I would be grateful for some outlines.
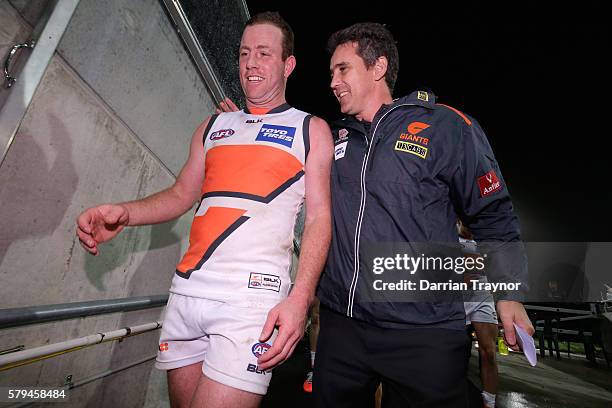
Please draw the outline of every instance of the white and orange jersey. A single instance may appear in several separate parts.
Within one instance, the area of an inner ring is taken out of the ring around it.
[[[303,205],[305,192],[304,167],[309,147],[308,130],[310,115],[285,104],[263,115],[258,115],[245,111],[222,113],[212,117],[204,134],[205,176],[202,188],[202,198],[191,227],[189,248],[177,266],[170,292],[188,296],[211,299],[249,307],[270,307],[287,296],[290,286],[290,273],[293,250],[294,227],[298,213]]]

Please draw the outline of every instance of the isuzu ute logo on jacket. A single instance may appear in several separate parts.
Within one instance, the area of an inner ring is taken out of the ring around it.
[[[404,142],[400,140],[396,141],[395,150],[410,153],[418,156],[425,159],[428,151],[428,149],[424,147],[417,145],[413,143]]]

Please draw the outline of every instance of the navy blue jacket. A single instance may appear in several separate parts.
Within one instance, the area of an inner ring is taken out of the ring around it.
[[[486,268],[490,282],[522,282],[522,288],[526,289],[526,259],[521,249],[518,219],[514,214],[511,200],[500,170],[483,130],[474,119],[452,108],[435,103],[435,96],[430,92],[417,91],[380,108],[367,132],[362,122],[349,116],[332,124],[335,147],[335,159],[332,165],[332,192],[333,226],[330,252],[317,294],[322,304],[339,313],[383,327],[399,328],[421,326],[463,329],[465,324],[463,304],[459,302],[368,302],[359,282],[367,271],[362,262],[364,246],[381,242],[457,242],[456,222],[458,218],[470,229],[478,243],[489,242],[488,251],[498,254],[489,260],[496,264]],[[523,300],[523,292],[497,293],[497,299]],[[507,245],[510,241],[520,245]]]

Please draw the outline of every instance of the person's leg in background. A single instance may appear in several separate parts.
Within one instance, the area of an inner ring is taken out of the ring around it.
[[[312,388],[313,370],[315,362],[316,352],[316,347],[318,339],[320,323],[319,322],[319,309],[320,305],[319,301],[316,296],[310,311],[309,339],[310,349],[310,354],[311,370],[307,374],[306,378],[303,385],[304,392],[312,392]]]
[[[375,408],[381,408],[382,406],[382,384],[383,383],[379,384],[375,394]]]
[[[478,350],[479,356],[480,377],[482,382],[483,390],[483,397],[485,408],[495,408],[495,397],[497,390],[498,377],[496,357],[496,348],[495,343],[497,336],[498,328],[497,324],[477,322],[472,321],[472,325],[474,326],[479,346]]]
[[[474,328],[479,347],[479,368],[481,381],[483,390],[482,397],[485,408],[495,408],[495,404],[497,388],[498,378],[496,356],[496,343],[498,331],[498,323],[497,314],[494,301],[490,292],[474,292],[473,298],[477,302],[464,302],[466,314],[466,323],[471,323]]]

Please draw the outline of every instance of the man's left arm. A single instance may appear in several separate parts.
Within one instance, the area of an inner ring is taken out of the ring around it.
[[[462,134],[457,157],[459,161],[452,176],[451,187],[451,195],[459,211],[459,217],[474,235],[479,245],[480,252],[487,254],[487,274],[493,282],[520,283],[521,291],[494,293],[499,317],[503,324],[506,341],[511,348],[518,350],[513,322],[531,334],[535,331],[522,304],[527,289],[528,279],[526,258],[523,244],[520,240],[520,234],[518,220],[513,210],[513,205],[498,164],[484,132],[475,120],[470,123],[461,123]]]
[[[311,117],[309,128],[310,150],[305,165],[305,195],[306,211],[305,224],[301,242],[301,249],[295,283],[288,297],[270,310],[259,340],[263,342],[270,338],[276,326],[280,329],[272,347],[258,359],[259,370],[268,370],[287,360],[303,335],[308,309],[314,298],[315,290],[326,259],[331,238],[331,208],[330,173],[333,150],[332,136],[329,127],[325,121],[317,117]]]

